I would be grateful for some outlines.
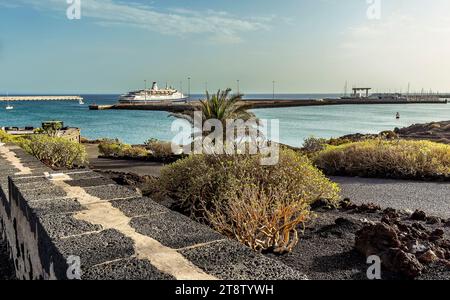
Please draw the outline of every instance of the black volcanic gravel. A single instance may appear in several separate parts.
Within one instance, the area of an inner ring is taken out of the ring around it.
[[[11,280],[15,279],[14,271],[14,267],[12,262],[9,257],[9,255],[7,249],[6,242],[0,238],[0,280]]]
[[[267,254],[268,256],[279,260],[292,268],[301,272],[308,276],[309,280],[367,280],[367,270],[369,266],[366,262],[366,258],[354,249],[356,232],[364,226],[363,221],[379,222],[383,216],[381,212],[370,213],[342,210],[332,210],[320,209],[316,211],[317,218],[308,225],[303,235],[300,236],[300,241],[291,253],[282,255]],[[434,266],[426,269],[417,279],[446,279],[450,278],[450,267]],[[382,270],[382,280],[404,280],[406,278],[398,274]],[[426,224],[426,222],[421,222],[426,229],[431,230],[439,228],[445,231],[445,235],[448,239],[450,235],[450,228],[443,226],[443,224],[436,225]],[[405,219],[403,220],[407,224],[411,222]]]
[[[354,249],[355,234],[362,226],[358,220],[352,217],[347,214],[336,211],[321,211],[313,222],[306,229],[304,235],[300,236],[300,241],[291,253],[279,256],[278,255],[268,254],[271,257],[280,260],[287,265],[304,273],[311,280],[362,280],[367,278],[366,275],[367,266],[365,263],[365,258]]]

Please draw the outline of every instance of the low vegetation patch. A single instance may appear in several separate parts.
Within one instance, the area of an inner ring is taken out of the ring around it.
[[[13,143],[19,146],[29,153],[49,166],[53,168],[66,168],[70,169],[83,166],[87,163],[87,156],[85,148],[81,144],[59,137],[50,136],[45,134],[36,134],[29,136],[15,136],[7,134],[0,130],[0,140],[5,143]]]
[[[339,175],[369,177],[413,179],[446,179],[450,178],[450,146],[442,144],[426,141],[418,141],[396,140],[393,141],[377,139],[360,142],[344,144],[340,146],[328,146],[323,150],[314,155],[314,163],[328,175]]]
[[[23,136],[16,135],[12,135],[8,134],[4,131],[0,129],[0,142],[5,143],[11,143],[18,144],[22,142],[23,142],[24,139]]]
[[[160,181],[161,187],[165,194],[176,201],[175,207],[179,210],[197,220],[208,224],[218,231],[230,237],[235,238],[256,250],[263,251],[285,252],[291,250],[298,240],[298,227],[310,218],[309,205],[321,199],[326,199],[336,204],[339,199],[339,187],[330,181],[317,169],[312,165],[308,158],[289,149],[281,149],[279,164],[274,166],[261,166],[259,155],[223,155],[219,156],[209,155],[192,155],[173,164],[163,169]]]
[[[23,145],[23,148],[29,153],[53,168],[71,168],[83,166],[87,163],[87,154],[84,146],[78,143],[59,137],[53,137],[45,135],[33,135],[28,139],[28,143]]]
[[[351,134],[336,138],[332,138],[328,139],[311,136],[305,139],[304,140],[302,149],[305,153],[309,154],[324,150],[328,146],[338,146],[351,143],[372,140],[398,140],[399,138],[397,134],[393,131],[384,131],[378,134]]]
[[[319,138],[312,136],[309,137],[304,140],[302,150],[307,153],[312,153],[320,151],[325,149],[326,145],[328,144],[328,140],[324,138]]]
[[[174,162],[182,156],[179,155],[172,154],[171,143],[152,139],[148,141],[143,146],[126,144],[116,139],[104,139],[99,142],[99,152],[102,157],[124,159],[130,159],[153,160],[164,162]]]
[[[145,144],[145,148],[150,151],[151,155],[158,158],[165,158],[173,156],[174,154],[172,150],[172,144],[169,142],[160,141],[156,139],[149,139]]]
[[[131,146],[127,144],[125,144],[121,142],[117,139],[105,139],[100,142],[98,148],[99,146],[99,151],[101,156],[108,157],[123,157],[127,155],[131,148]]]

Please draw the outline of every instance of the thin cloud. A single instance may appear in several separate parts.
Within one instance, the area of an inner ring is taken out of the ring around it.
[[[441,48],[444,45],[448,46],[448,39],[450,31],[450,19],[433,17],[425,18],[416,17],[409,15],[392,14],[379,22],[370,22],[349,28],[341,45],[341,47],[346,49],[365,50],[369,48],[375,49],[379,52],[383,50],[390,50],[395,49],[404,51],[410,54],[412,50],[424,50],[424,48],[432,48],[439,44]]]
[[[210,10],[202,11],[196,11],[180,8],[170,9],[163,11],[147,5],[131,2],[126,3],[112,0],[81,0],[82,18],[92,19],[97,23],[104,26],[131,26],[166,35],[171,35],[183,37],[187,35],[203,35],[212,41],[219,42],[234,43],[242,40],[242,35],[249,32],[265,31],[270,28],[271,19],[266,19],[254,17],[242,18],[228,14],[227,12]],[[65,1],[57,0],[17,0],[15,5],[23,7],[27,6],[40,11],[56,12],[64,16],[67,5]],[[5,6],[9,5],[6,1],[0,0],[0,5]]]

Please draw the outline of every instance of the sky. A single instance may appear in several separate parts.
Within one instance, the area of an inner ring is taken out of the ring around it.
[[[412,91],[431,90],[450,93],[450,0],[186,0],[80,0],[81,19],[68,19],[67,10],[79,0],[0,0],[0,93],[124,93],[144,86],[144,80],[158,81],[161,87],[167,83],[187,91],[187,78],[191,77],[191,92],[195,93],[229,87],[235,89],[238,79],[243,93],[271,93],[274,80],[277,93],[342,93],[346,81],[349,86],[368,86],[377,91],[406,91],[409,82]]]

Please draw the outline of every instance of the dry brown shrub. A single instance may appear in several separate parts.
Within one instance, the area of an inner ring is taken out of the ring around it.
[[[270,251],[281,254],[292,251],[293,247],[299,242],[299,226],[305,224],[309,219],[311,215],[308,204],[300,199],[293,201],[289,201],[289,196],[287,191],[282,189],[272,189],[268,191],[258,186],[252,184],[243,186],[241,190],[235,191],[234,196],[229,198],[227,202],[217,201],[213,201],[212,207],[206,210],[208,219],[213,228],[219,232],[244,244],[257,251]]]

